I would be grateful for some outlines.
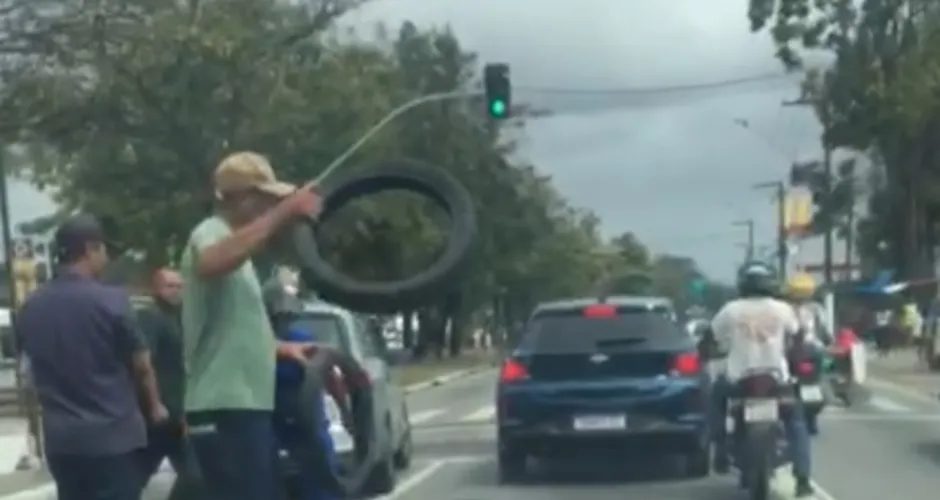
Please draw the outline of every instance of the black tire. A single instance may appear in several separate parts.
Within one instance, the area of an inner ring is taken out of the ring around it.
[[[399,470],[405,470],[409,468],[412,461],[414,446],[412,433],[412,429],[408,413],[407,406],[402,409],[405,422],[406,428],[394,456],[394,465]]]
[[[500,449],[498,453],[498,479],[501,484],[512,484],[524,481],[527,475],[527,455],[519,450],[511,449]]]
[[[306,363],[304,379],[298,398],[296,412],[304,443],[300,448],[301,455],[293,461],[303,464],[305,472],[313,475],[326,491],[344,499],[362,490],[372,472],[373,467],[379,460],[385,450],[379,444],[375,430],[372,387],[350,387],[350,413],[352,420],[353,438],[355,445],[354,460],[342,474],[333,468],[326,452],[327,447],[322,441],[323,416],[314,409],[314,405],[304,403],[323,397],[327,374],[336,366],[350,380],[357,378],[354,374],[361,373],[363,369],[354,358],[332,350],[321,350]]]
[[[711,471],[711,448],[707,443],[700,446],[692,452],[686,454],[683,458],[683,473],[686,478],[698,478],[707,477]]]
[[[374,464],[361,490],[362,494],[373,496],[384,495],[392,492],[395,488],[397,477],[397,470],[395,466],[395,458],[394,441],[390,423],[390,420],[386,420],[386,449],[379,460]]]
[[[746,447],[748,460],[745,469],[747,489],[750,500],[768,500],[771,490],[770,483],[774,468],[772,464],[769,448],[772,444],[773,433],[764,431],[757,435],[748,437]]]
[[[466,188],[444,169],[421,166],[400,162],[393,162],[365,171],[355,173],[339,182],[324,193],[324,206],[317,223],[295,225],[293,241],[300,263],[301,276],[305,283],[324,300],[357,311],[381,314],[413,309],[438,300],[442,294],[453,288],[468,262],[477,232],[476,212],[473,200]],[[355,199],[389,190],[407,190],[430,198],[450,215],[452,226],[447,247],[438,260],[427,269],[409,278],[396,281],[380,282],[359,280],[343,274],[323,258],[316,242],[316,225],[327,223],[343,206]]]

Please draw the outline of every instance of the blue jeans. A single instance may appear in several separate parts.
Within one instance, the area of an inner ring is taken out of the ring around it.
[[[135,451],[118,455],[93,456],[52,454],[47,456],[47,463],[56,487],[56,498],[60,500],[139,500],[141,496],[140,474],[137,465]]]
[[[803,407],[798,398],[791,411],[786,414],[782,420],[787,440],[794,477],[808,479],[811,473],[811,456],[810,439]],[[716,456],[729,458],[729,445],[725,419],[728,413],[728,396],[732,387],[723,376],[714,381],[712,388],[712,427]],[[741,429],[737,421],[734,429]]]
[[[213,500],[269,500],[281,497],[280,476],[277,466],[277,449],[272,412],[255,410],[221,410],[217,411],[194,412],[187,414],[190,441],[207,490]]]

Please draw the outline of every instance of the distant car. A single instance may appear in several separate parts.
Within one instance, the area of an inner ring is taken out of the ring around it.
[[[375,425],[372,434],[384,451],[372,466],[372,470],[362,494],[381,495],[393,492],[396,481],[396,471],[407,468],[410,464],[413,450],[412,431],[404,391],[391,377],[388,351],[381,331],[364,316],[354,314],[342,308],[322,302],[304,303],[303,309],[292,322],[292,326],[311,332],[317,341],[328,345],[355,358],[365,369],[374,387],[375,400],[373,421]],[[343,455],[343,462],[351,461],[352,439],[340,422],[339,411],[331,398],[324,396],[331,423],[330,431],[337,448]]]
[[[503,362],[497,388],[498,467],[501,479],[510,483],[526,475],[528,457],[543,458],[595,456],[617,460],[627,454],[654,455],[672,453],[684,455],[685,475],[696,478],[709,474],[710,444],[708,429],[708,378],[703,373],[695,342],[667,313],[672,305],[664,298],[610,297],[603,299],[578,299],[540,305],[535,309],[514,352]]]

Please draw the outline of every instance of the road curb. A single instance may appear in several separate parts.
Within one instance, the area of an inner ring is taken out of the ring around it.
[[[431,379],[406,386],[404,389],[405,394],[410,394],[431,388],[440,386],[456,380],[482,372],[492,368],[492,365],[487,364],[478,367],[467,369],[457,370],[435,377]],[[1,498],[0,500],[6,500]]]

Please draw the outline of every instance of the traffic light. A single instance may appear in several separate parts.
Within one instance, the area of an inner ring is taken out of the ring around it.
[[[484,65],[484,86],[487,103],[488,113],[492,119],[502,120],[508,118],[511,112],[511,88],[509,68],[508,64],[498,63]]]

